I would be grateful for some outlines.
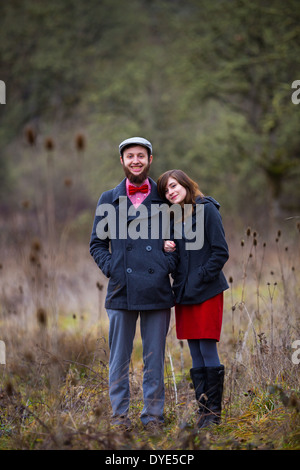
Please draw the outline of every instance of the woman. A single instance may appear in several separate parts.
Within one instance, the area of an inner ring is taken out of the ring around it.
[[[175,312],[176,322],[176,330],[178,339],[187,339],[192,359],[192,366],[190,373],[199,407],[198,427],[202,428],[214,423],[220,422],[224,377],[224,367],[220,362],[217,349],[217,343],[220,339],[223,310],[223,291],[227,289],[228,285],[222,270],[229,256],[219,209],[219,203],[210,197],[205,197],[200,191],[197,184],[181,170],[170,170],[160,176],[157,183],[159,195],[171,204],[180,204],[185,217],[184,205],[189,204],[192,210],[192,225],[194,233],[204,229],[204,243],[201,249],[187,249],[186,240],[184,233],[185,220],[183,216],[183,235],[174,242],[170,240],[165,241],[165,251],[169,252],[177,249],[179,254],[179,263],[174,274],[173,290],[176,298]],[[196,226],[196,211],[198,203],[204,206],[204,227]]]

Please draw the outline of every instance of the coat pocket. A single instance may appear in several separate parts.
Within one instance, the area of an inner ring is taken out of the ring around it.
[[[113,283],[118,282],[122,282],[123,279],[123,285],[124,283],[124,274],[123,257],[123,253],[119,250],[115,250],[112,254],[110,261],[109,270],[110,274],[110,278]]]

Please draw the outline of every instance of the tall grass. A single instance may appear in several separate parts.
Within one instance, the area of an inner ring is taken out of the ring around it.
[[[108,320],[103,306],[106,292],[106,281],[90,257],[88,247],[89,232],[85,244],[68,242],[71,234],[68,217],[61,225],[57,220],[52,182],[45,186],[49,201],[44,207],[46,220],[56,228],[45,233],[38,229],[29,231],[19,244],[14,236],[0,259],[1,288],[0,293],[0,338],[6,344],[6,364],[0,366],[0,449],[240,449],[250,448],[300,449],[299,413],[300,409],[299,388],[299,364],[293,363],[293,342],[300,339],[299,244],[299,224],[291,222],[287,230],[285,222],[265,239],[256,230],[248,228],[242,236],[229,234],[230,259],[225,268],[230,287],[226,293],[222,333],[219,345],[219,353],[226,370],[223,403],[222,424],[211,429],[209,433],[199,431],[195,426],[197,408],[189,376],[191,361],[186,342],[177,340],[173,315],[167,341],[165,380],[166,387],[165,428],[161,434],[151,435],[143,429],[139,417],[143,405],[142,388],[142,347],[139,331],[136,337],[130,369],[131,393],[130,412],[134,427],[131,433],[124,433],[111,427],[111,413],[108,391]],[[17,228],[12,225],[11,234]]]

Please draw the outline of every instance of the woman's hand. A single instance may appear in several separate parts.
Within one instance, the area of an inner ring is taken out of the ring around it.
[[[165,242],[164,240],[164,251],[167,252],[172,252],[176,250],[176,246],[175,242],[170,240],[166,240]]]

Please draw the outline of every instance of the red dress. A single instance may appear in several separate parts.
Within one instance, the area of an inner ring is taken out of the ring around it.
[[[220,340],[220,336],[222,324],[223,308],[223,292],[215,296],[200,304],[192,305],[188,305],[176,304],[175,307],[176,327],[177,337],[179,339],[214,339],[218,341]]]

